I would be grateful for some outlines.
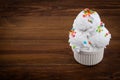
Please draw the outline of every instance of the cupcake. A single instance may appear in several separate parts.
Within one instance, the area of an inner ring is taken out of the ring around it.
[[[87,8],[85,9],[79,13],[75,20],[74,20],[73,24],[73,28],[70,30],[69,35],[69,42],[71,47],[74,54],[74,57],[77,62],[84,65],[88,65],[89,66],[98,64],[103,58],[104,52],[104,48],[106,48],[106,47],[109,43],[111,36],[111,35],[107,29],[106,30],[105,25],[101,20],[99,14],[95,11],[91,10]]]

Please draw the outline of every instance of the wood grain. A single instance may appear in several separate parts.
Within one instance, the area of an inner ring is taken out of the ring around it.
[[[0,3],[0,80],[120,80],[120,33],[119,35],[120,27],[119,23],[120,13],[120,1],[118,0],[98,0],[100,1],[92,0],[93,1],[87,0],[11,0],[1,0]],[[100,14],[102,21],[106,23],[106,26],[112,35],[112,38],[110,42],[110,45],[105,49],[105,53],[103,61],[99,64],[98,65],[89,67],[85,66],[79,64],[74,60],[72,51],[68,43],[68,35],[69,31],[72,27],[73,21],[74,19],[80,11],[87,7],[88,7],[94,10],[95,10]]]

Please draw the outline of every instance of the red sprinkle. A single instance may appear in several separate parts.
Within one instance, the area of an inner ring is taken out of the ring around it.
[[[90,40],[89,42],[88,40],[89,44],[91,44]]]

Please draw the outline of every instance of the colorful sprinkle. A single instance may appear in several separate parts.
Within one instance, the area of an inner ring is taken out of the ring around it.
[[[88,19],[88,22],[92,23],[94,22],[90,19]]]
[[[95,31],[100,33],[100,32],[104,30],[100,27],[102,26],[98,26],[97,30]]]
[[[75,32],[73,28],[70,32],[70,34],[73,36],[71,37],[75,37],[76,32]]]
[[[76,47],[77,46],[73,45],[72,48],[75,49]]]
[[[85,41],[82,43],[87,44],[87,42]]]
[[[89,41],[88,42],[91,46],[91,42]]]
[[[89,16],[95,12],[96,11],[91,10],[87,8],[85,10],[84,8],[84,13],[83,17]]]
[[[109,35],[109,32],[105,34],[105,37]]]
[[[93,23],[94,18],[90,16],[88,20],[88,22]]]
[[[86,15],[83,15],[83,17],[86,17]]]
[[[103,21],[102,23],[101,21],[100,26],[103,27],[104,25]]]

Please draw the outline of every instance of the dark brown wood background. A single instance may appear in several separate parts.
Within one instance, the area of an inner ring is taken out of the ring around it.
[[[0,0],[0,80],[120,80],[120,25],[120,0]],[[84,66],[79,64],[74,60],[72,51],[69,46],[68,41],[68,35],[69,31],[72,27],[73,21],[74,19],[80,11],[87,7],[94,10],[95,10],[100,14],[102,21],[106,23],[106,25],[107,29],[111,32],[112,36],[112,38],[110,42],[110,45],[105,49],[105,53],[103,61],[99,64],[95,66],[91,67]]]

